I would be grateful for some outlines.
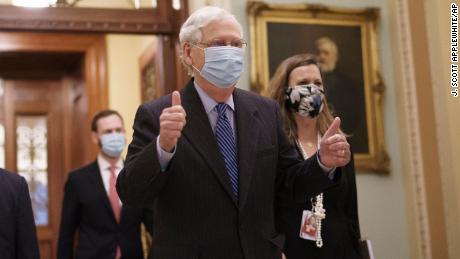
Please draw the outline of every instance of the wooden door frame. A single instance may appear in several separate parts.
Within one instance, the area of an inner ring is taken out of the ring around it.
[[[60,139],[62,142],[63,160],[53,162],[58,164],[62,174],[53,176],[54,187],[48,191],[54,200],[62,200],[62,189],[55,189],[64,185],[67,172],[75,168],[76,160],[82,165],[94,160],[98,152],[98,147],[91,142],[91,132],[90,128],[92,117],[97,111],[108,108],[108,95],[107,62],[105,40],[105,36],[101,34],[74,34],[52,33],[20,32],[0,32],[0,52],[31,53],[48,53],[53,52],[78,53],[82,55],[81,65],[79,78],[84,82],[87,105],[84,109],[78,111],[85,118],[78,129],[73,128],[76,123],[72,123],[73,107],[73,101],[70,94],[72,82],[67,79],[66,75],[62,75],[61,82],[61,94],[57,101],[62,105],[62,120],[60,124],[63,126]],[[10,126],[6,133],[6,146],[15,146],[15,134]],[[58,221],[51,224],[58,227],[60,219],[60,205],[50,208],[50,213],[56,216],[52,219]],[[5,122],[8,116],[13,116],[13,112],[7,104],[9,100],[5,100]],[[76,131],[83,131],[80,141],[72,141]],[[82,154],[77,154],[74,150],[75,143],[81,144]],[[38,229],[39,233],[48,237],[53,234],[45,229]],[[14,154],[6,161],[9,168],[13,166]],[[57,239],[55,239],[53,248],[57,245]]]
[[[182,24],[188,16],[188,0],[180,0],[181,9],[175,10],[172,5],[172,0],[159,0],[156,8],[142,9],[138,10],[120,9],[85,8],[63,7],[34,9],[0,5],[0,30],[11,31],[48,32],[79,33],[122,33],[159,35],[158,47],[162,50],[154,57],[158,60],[159,69],[166,72],[163,76],[165,94],[181,88],[185,85],[189,78],[179,59],[180,47],[178,36]],[[4,43],[0,42],[0,52]]]
[[[84,121],[78,130],[85,131],[76,137],[84,142],[70,141],[74,135],[75,129],[71,128],[73,103],[72,95],[73,75],[65,76],[61,79],[63,89],[62,93],[63,117],[63,144],[64,158],[61,164],[63,172],[57,180],[63,184],[66,175],[75,165],[75,159],[82,164],[94,160],[99,148],[91,142],[89,126],[93,115],[99,110],[108,108],[108,67],[105,37],[105,33],[156,34],[160,40],[158,54],[154,57],[160,70],[169,72],[163,75],[163,94],[182,88],[188,78],[180,63],[178,56],[180,49],[178,34],[181,26],[188,15],[188,0],[181,0],[181,10],[172,9],[172,0],[160,0],[155,10],[112,10],[81,8],[57,8],[31,9],[0,5],[0,52],[37,52],[46,53],[53,52],[82,53],[81,78],[85,86],[84,92],[87,99],[87,105],[77,111],[85,115]],[[79,146],[78,151],[72,152],[75,145]],[[62,201],[62,193],[55,194]],[[14,137],[6,141],[15,141]],[[57,218],[60,222],[60,212]]]
[[[63,141],[64,133],[61,129],[63,124],[64,116],[59,111],[62,101],[59,97],[64,90],[59,79],[14,79],[5,81],[5,119],[6,145],[6,150],[9,150],[6,162],[7,168],[16,171],[17,159],[16,132],[17,126],[16,115],[43,115],[47,116],[47,135],[52,137],[47,139],[48,159],[48,173],[54,172],[53,177],[48,174],[48,221],[47,225],[37,227],[38,238],[41,256],[50,255],[45,258],[54,258],[55,251],[57,246],[57,235],[59,230],[62,195],[62,186],[65,176],[62,172],[66,154],[61,152],[59,146]],[[46,84],[48,88],[50,84],[54,84],[53,88],[61,87],[58,91],[53,91],[51,97],[47,88],[47,94],[44,99],[32,100],[18,100],[13,88],[8,85],[11,80],[15,83],[26,81],[28,85],[32,81],[36,81],[40,84]],[[58,99],[57,105],[50,105],[50,100]]]
[[[0,5],[0,30],[22,30],[45,31],[76,32],[132,33],[141,34],[168,34],[172,32],[175,25],[173,21],[173,17],[177,11],[172,8],[171,0],[160,0],[156,8],[128,9],[115,9],[93,8],[71,7],[65,7],[43,8],[39,9]],[[186,4],[186,0],[182,0],[182,5]]]
[[[86,85],[86,91],[88,99],[88,105],[86,126],[91,124],[91,116],[99,110],[108,108],[108,89],[106,48],[104,35],[88,34],[41,33],[33,32],[0,32],[0,52],[73,52],[82,53],[83,57],[82,77]],[[98,150],[96,146],[88,144],[85,149],[84,160],[87,162],[92,161],[97,154]],[[71,169],[71,156],[65,156],[63,169],[67,171]],[[82,130],[86,131],[88,138],[82,141],[90,141],[90,131],[89,127],[82,127]],[[64,129],[64,140],[71,136],[70,129]],[[66,145],[66,140],[64,143],[64,150],[69,151],[71,147]],[[72,107],[66,107],[67,110]],[[71,152],[65,152],[67,155]]]

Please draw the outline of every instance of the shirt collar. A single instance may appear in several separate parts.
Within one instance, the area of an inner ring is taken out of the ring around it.
[[[97,161],[101,170],[105,170],[110,168],[111,165],[109,161],[108,161],[100,154],[98,154],[97,159]],[[119,159],[116,163],[115,165],[115,169],[119,169],[123,168],[123,159]]]
[[[206,112],[208,114],[213,110],[218,103],[211,97],[198,85],[196,81],[194,81],[194,85],[197,92],[202,102]],[[235,110],[234,107],[233,95],[230,95],[230,96],[225,102],[232,110],[233,111]]]

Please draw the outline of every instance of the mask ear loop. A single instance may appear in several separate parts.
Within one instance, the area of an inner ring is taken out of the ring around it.
[[[191,65],[193,69],[194,69],[198,72],[199,72],[200,75],[201,73],[200,69],[199,71],[193,64]]]
[[[191,43],[191,45],[197,48],[199,48],[199,49],[204,51],[206,49],[201,47],[200,47],[196,44]]]
[[[191,45],[189,46],[195,47],[203,51],[204,53],[205,51],[205,49],[198,46],[198,45],[191,42],[187,42]],[[198,68],[193,65],[193,59],[192,62],[191,67],[201,74],[201,72]]]

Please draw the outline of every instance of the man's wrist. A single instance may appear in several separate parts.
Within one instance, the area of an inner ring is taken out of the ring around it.
[[[317,152],[317,160],[319,165],[323,170],[325,173],[329,173],[333,171],[336,168],[334,167],[328,167],[323,164],[321,160],[320,151],[319,149]]]
[[[171,147],[165,147],[164,143],[161,140],[161,136],[158,136],[158,146],[165,152],[170,153],[174,153],[175,147],[175,145]]]
[[[161,167],[162,171],[165,171],[170,161],[174,155],[176,150],[176,146],[173,147],[172,152],[169,152],[165,150],[160,146],[159,139],[160,138],[158,135],[156,143],[158,159]]]

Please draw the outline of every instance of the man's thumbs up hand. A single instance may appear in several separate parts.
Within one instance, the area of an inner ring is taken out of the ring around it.
[[[185,111],[181,105],[181,99],[180,94],[177,90],[172,93],[172,106],[164,109],[161,114],[159,119],[160,123],[160,132],[159,141],[160,147],[164,150],[168,152],[172,152],[177,143],[177,142],[181,135],[182,130],[186,123],[186,115]]]
[[[321,163],[326,167],[331,168],[343,166],[347,164],[350,160],[351,153],[350,151],[350,147],[345,137],[341,134],[339,130],[341,121],[339,117],[336,117],[333,122],[328,129],[321,139],[319,152],[320,158]]]
[[[178,91],[174,91],[172,94],[172,106],[181,106],[181,97],[179,92]]]

